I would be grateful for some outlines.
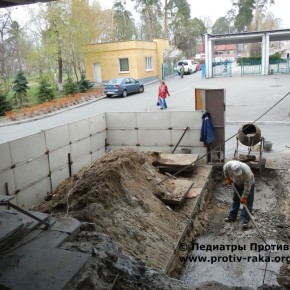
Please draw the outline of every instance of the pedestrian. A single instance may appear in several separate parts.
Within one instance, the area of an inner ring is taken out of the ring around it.
[[[287,59],[289,59],[289,51],[287,54]]]
[[[159,97],[161,101],[160,108],[162,110],[167,108],[166,99],[167,95],[170,96],[170,93],[168,92],[168,88],[164,81],[162,81],[164,80],[160,81],[160,84],[158,90],[158,97]]]
[[[254,199],[255,181],[254,175],[249,166],[245,163],[233,160],[226,163],[223,168],[224,177],[226,178],[226,184],[232,184],[233,188],[233,199],[229,211],[228,215],[225,219],[225,222],[232,222],[236,220],[240,208],[240,204],[244,205],[240,215],[240,218],[242,222],[242,228],[247,230],[250,219],[250,217],[245,207],[246,205],[250,213],[252,213],[253,203]],[[236,191],[238,192],[241,198],[238,197]]]
[[[184,75],[184,64],[182,64],[180,70],[180,75],[182,79]]]
[[[201,66],[202,78],[203,80],[206,76],[206,67],[205,63],[202,63]]]

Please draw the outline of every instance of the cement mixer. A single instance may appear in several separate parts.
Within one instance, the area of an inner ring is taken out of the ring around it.
[[[234,159],[247,163],[251,167],[258,167],[261,171],[265,164],[266,160],[262,157],[264,145],[264,139],[261,135],[261,130],[256,124],[248,124],[242,125],[239,129],[237,136],[237,142],[233,160]],[[242,145],[246,146],[246,148],[242,149]]]

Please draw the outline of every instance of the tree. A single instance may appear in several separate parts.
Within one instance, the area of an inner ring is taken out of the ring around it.
[[[274,4],[276,2],[273,0],[232,0],[233,6],[237,8],[238,8],[238,13],[236,17],[235,24],[236,29],[240,32],[245,31],[249,31],[250,29],[254,31],[258,31],[259,29],[259,23],[260,25],[262,19],[266,12],[268,5]],[[254,19],[254,23],[253,25],[251,29],[251,24]]]
[[[162,27],[161,22],[162,14],[161,9],[161,5],[160,0],[135,0],[135,7],[136,11],[140,13],[141,17],[141,26],[140,33],[141,33],[140,37],[142,40],[146,40],[151,41],[155,38],[159,38],[163,37]]]
[[[14,95],[15,105],[17,105],[19,100],[20,107],[21,106],[22,108],[24,100],[25,101],[27,101],[27,89],[29,89],[28,82],[23,73],[24,72],[19,72],[16,76],[15,80],[13,82],[14,86],[12,87],[13,91],[15,91]]]
[[[230,24],[226,17],[221,17],[217,19],[212,28],[212,33],[215,34],[224,34],[229,33],[230,29]]]
[[[273,0],[255,0],[255,9],[254,24],[253,31],[256,31],[260,30],[260,25],[264,16],[265,16],[267,10],[267,6],[268,4],[270,5],[275,3],[275,1]]]
[[[198,50],[197,48],[198,42],[199,42],[203,40],[203,36],[206,31],[203,21],[197,18],[192,19],[188,21],[186,21],[180,14],[180,20],[178,23],[176,20],[175,25],[176,25],[174,29],[175,32],[173,41],[177,48],[180,49],[187,58],[191,58],[196,54]],[[186,25],[183,24],[186,23]]]
[[[93,87],[94,84],[90,81],[86,79],[85,80],[85,75],[86,74],[82,73],[80,82],[78,84],[80,93],[81,92],[85,92],[89,89]]]
[[[136,39],[137,35],[137,34],[133,17],[131,12],[125,9],[125,8],[121,0],[117,0],[119,1],[116,1],[113,8],[114,12],[113,21],[114,21],[113,30],[113,40],[116,41],[122,41]]]
[[[238,13],[235,20],[235,27],[239,33],[240,32],[248,31],[250,27],[250,25],[253,19],[253,12],[255,1],[256,0],[235,0],[237,1],[233,1],[233,5],[237,6],[238,8]]]
[[[25,66],[26,61],[28,52],[30,48],[29,47],[28,41],[25,37],[25,33],[23,29],[22,29],[17,21],[13,21],[10,28],[9,33],[9,37],[7,41],[9,44],[10,50],[14,57],[17,61],[16,65],[15,63],[14,65],[18,71],[22,71]]]
[[[11,17],[11,13],[8,9],[4,10],[1,9],[0,14],[0,64],[0,75],[4,82],[4,84],[7,84],[7,80],[9,79],[10,72],[9,67],[10,51],[7,44],[7,40],[12,21]]]
[[[65,82],[64,86],[64,90],[65,94],[69,95],[74,94],[78,92],[78,87],[77,83],[73,82],[72,78],[68,77]]]
[[[167,16],[166,20],[169,26],[170,30],[170,33],[169,30],[167,34],[172,40],[180,38],[179,37],[175,37],[175,33],[181,33],[183,25],[185,29],[187,25],[191,18],[190,15],[190,6],[187,1],[188,0],[168,0],[167,8],[166,6],[165,8],[165,12]]]
[[[5,113],[6,112],[11,110],[12,108],[11,104],[10,103],[7,99],[7,93],[4,93],[4,92],[0,90],[0,116],[3,116]]]
[[[53,89],[47,78],[43,77],[42,77],[40,81],[40,84],[38,88],[37,97],[40,103],[41,103],[55,99],[55,95],[54,94]]]

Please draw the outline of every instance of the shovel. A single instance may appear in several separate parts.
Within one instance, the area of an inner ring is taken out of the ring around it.
[[[263,235],[256,223],[248,208],[244,203],[243,206],[246,210],[250,218],[257,230],[264,243],[267,245],[269,245],[273,244],[273,241],[267,240],[266,239]],[[240,200],[241,198],[241,197],[239,193],[234,184],[233,183],[233,187],[235,192],[239,198]],[[277,244],[275,241],[274,243],[277,245]]]

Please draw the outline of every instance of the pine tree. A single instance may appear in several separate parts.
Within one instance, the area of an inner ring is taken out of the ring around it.
[[[52,88],[50,83],[49,82],[46,78],[42,78],[40,81],[40,83],[37,94],[37,97],[40,103],[41,103],[55,99],[55,96]]]
[[[93,83],[90,81],[85,79],[85,75],[83,72],[81,75],[81,79],[78,84],[79,88],[80,93],[81,92],[85,92],[89,89],[93,87]]]
[[[17,74],[15,79],[12,84],[15,84],[12,88],[14,92],[15,91],[14,97],[15,101],[15,105],[18,105],[18,99],[21,107],[22,107],[24,101],[27,101],[27,89],[29,89],[28,82],[22,72],[21,72]]]
[[[73,82],[72,78],[68,77],[66,81],[65,80],[64,89],[65,94],[69,95],[72,94],[77,93],[78,91],[78,84],[74,82]]]
[[[10,102],[7,100],[6,96],[7,94],[0,92],[0,116],[3,116],[5,113],[6,112],[12,109]]]

